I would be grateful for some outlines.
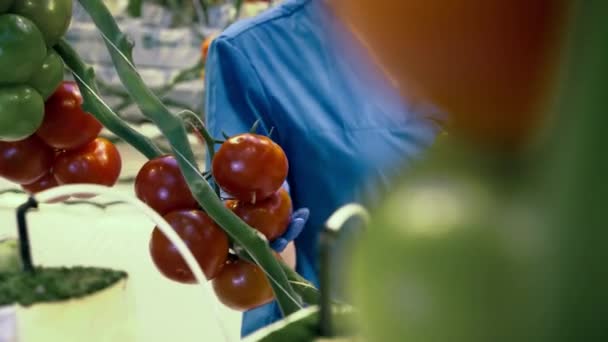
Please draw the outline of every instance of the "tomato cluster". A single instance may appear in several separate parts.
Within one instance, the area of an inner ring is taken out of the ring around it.
[[[167,155],[153,159],[144,164],[136,176],[135,185],[135,192],[137,197],[165,218],[175,231],[185,242],[201,267],[207,279],[213,279],[218,273],[228,258],[229,246],[229,241],[227,236],[223,231],[205,212],[201,211],[182,174],[177,161],[174,156]],[[194,276],[171,242],[165,237],[159,229],[155,228],[152,233],[149,248],[152,259],[159,271],[166,277],[174,281],[187,284],[196,282]]]
[[[21,185],[24,190],[33,194],[62,184],[96,184],[110,186],[115,184],[119,176],[122,165],[120,154],[116,147],[106,139],[98,137],[103,126],[93,116],[82,109],[83,100],[77,85],[70,81],[63,81],[45,102],[43,122],[35,133],[21,140],[15,141],[0,141],[0,176],[10,181]]]
[[[207,279],[211,280],[218,299],[228,307],[242,311],[251,309],[269,302],[273,299],[273,292],[269,282],[261,268],[230,253],[230,243],[226,234],[199,206],[188,187],[175,157],[168,155],[148,161],[140,170],[135,180],[135,192],[137,197],[163,216],[190,249],[203,271]],[[257,230],[271,241],[281,236],[287,229],[292,212],[292,204],[288,192],[281,187],[287,177],[288,165],[287,159],[282,149],[267,137],[247,133],[230,138],[221,145],[212,162],[212,173],[216,183],[232,197],[226,200],[225,205],[244,221]],[[194,276],[172,244],[156,227],[152,233],[149,248],[152,260],[162,275],[176,282],[190,284],[196,281]]]
[[[212,162],[212,173],[217,184],[233,198],[226,201],[225,205],[245,222],[260,232],[271,242],[284,234],[290,222],[292,211],[292,204],[289,194],[282,186],[286,179],[288,171],[288,160],[283,150],[268,137],[247,133],[229,138],[221,145]],[[235,310],[244,311],[270,302],[274,297],[270,284],[261,268],[254,264],[235,257],[227,262],[223,270],[213,281],[213,287],[217,297],[225,305]]]

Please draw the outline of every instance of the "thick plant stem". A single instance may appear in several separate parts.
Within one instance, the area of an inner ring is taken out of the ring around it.
[[[170,113],[157,96],[147,87],[133,65],[131,54],[132,45],[118,27],[105,5],[100,0],[80,0],[81,4],[89,14],[104,37],[115,67],[122,82],[144,115],[154,122],[169,141],[185,178],[196,199],[202,207],[219,226],[223,228],[233,241],[244,248],[265,271],[268,276],[280,308],[284,315],[288,315],[300,309],[300,299],[290,285],[286,276],[267,243],[256,232],[231,211],[227,209],[195,166],[195,159],[188,141],[185,128],[180,118]]]
[[[65,63],[72,72],[78,84],[84,100],[83,107],[85,110],[93,115],[109,130],[128,143],[149,159],[157,158],[163,153],[150,140],[135,130],[127,124],[120,118],[101,100],[96,84],[94,71],[92,67],[84,63],[77,53],[65,40],[61,40],[54,48],[60,55]]]

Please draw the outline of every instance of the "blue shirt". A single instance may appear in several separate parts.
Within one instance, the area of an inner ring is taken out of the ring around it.
[[[340,206],[354,202],[374,203],[389,186],[391,177],[434,141],[438,128],[434,122],[439,117],[425,105],[406,103],[364,50],[320,0],[288,0],[254,18],[238,22],[229,28],[214,41],[209,50],[206,73],[206,121],[211,134],[220,138],[223,130],[230,135],[246,132],[257,119],[261,119],[261,130],[267,132],[274,126],[273,139],[284,149],[289,161],[289,182],[294,208],[310,208],[310,218],[304,231],[295,241],[297,252],[297,271],[318,286],[318,237],[326,219]],[[280,318],[276,305],[272,303],[244,314],[242,334],[246,335]]]

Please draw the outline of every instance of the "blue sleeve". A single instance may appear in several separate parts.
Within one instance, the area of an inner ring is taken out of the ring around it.
[[[270,105],[259,77],[249,60],[229,39],[220,36],[211,44],[206,65],[205,89],[206,93],[206,124],[209,131],[214,138],[222,138],[222,130],[230,136],[249,131],[256,120],[261,120],[258,133],[267,135],[273,124],[267,115],[270,111]]]

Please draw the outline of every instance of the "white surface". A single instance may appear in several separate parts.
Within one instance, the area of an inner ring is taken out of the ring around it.
[[[129,320],[134,316],[130,315],[131,306],[128,297],[132,295],[128,288],[127,282],[123,280],[109,288],[86,297],[57,303],[45,303],[27,307],[16,306],[0,308],[0,325],[4,333],[0,333],[0,342],[36,342],[59,341],[66,342],[97,341],[101,342],[134,341],[134,331],[135,325]],[[96,327],[105,327],[103,328],[96,331]]]
[[[212,308],[216,299],[201,292],[199,287],[177,284],[165,279],[155,268],[148,254],[148,241],[154,225],[142,214],[136,212],[126,205],[113,206],[104,211],[88,205],[68,206],[61,204],[41,205],[39,210],[28,215],[34,262],[40,265],[52,266],[67,265],[81,265],[107,267],[124,270],[129,273],[129,288],[133,294],[134,305],[133,316],[138,341],[158,342],[222,341],[222,336]],[[0,235],[16,235],[15,208],[26,200],[26,196],[6,194],[0,196]],[[220,306],[220,317],[231,333],[231,339],[237,341],[240,334],[240,314]],[[121,148],[124,165],[123,176],[133,175],[144,162],[138,154],[129,149]],[[116,187],[127,193],[133,194],[132,184]],[[0,180],[0,190],[9,187],[8,183]],[[95,201],[104,202],[109,200],[96,197]]]

